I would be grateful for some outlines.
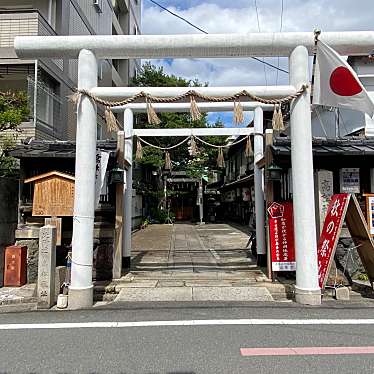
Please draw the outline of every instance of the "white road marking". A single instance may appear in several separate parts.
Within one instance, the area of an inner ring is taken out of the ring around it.
[[[156,327],[179,326],[201,326],[234,325],[245,325],[249,326],[260,325],[374,325],[374,319],[229,319],[225,320],[187,320],[165,321],[145,321],[123,322],[108,321],[96,322],[82,322],[60,323],[42,323],[20,324],[0,324],[0,330],[18,330],[41,329],[67,329],[90,328],[117,328],[140,327]]]

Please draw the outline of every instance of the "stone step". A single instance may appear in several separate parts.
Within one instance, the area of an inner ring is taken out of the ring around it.
[[[121,289],[117,297],[115,298],[114,303],[129,302],[152,302],[191,301],[251,301],[255,302],[274,301],[273,297],[266,287],[156,287],[152,288],[146,287],[140,287],[134,288],[126,287]]]
[[[250,279],[256,282],[256,278],[260,278],[264,281],[267,279],[262,272],[256,271],[244,271],[246,272],[238,271],[227,272],[223,271],[209,271],[205,270],[199,271],[192,271],[189,269],[178,269],[174,270],[160,272],[156,271],[133,272],[131,275],[136,279],[149,279],[147,280],[159,279],[159,280],[163,279],[188,280],[192,280],[197,279],[201,280],[218,279],[226,280],[236,279],[241,280],[246,279]]]

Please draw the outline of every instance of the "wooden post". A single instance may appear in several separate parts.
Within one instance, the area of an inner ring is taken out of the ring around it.
[[[20,174],[18,192],[18,210],[17,208],[18,216],[18,225],[23,224],[24,222],[24,220],[22,216],[21,206],[23,206],[23,192],[25,175],[24,162],[23,160],[20,160]]]
[[[272,154],[270,147],[273,143],[273,130],[266,130],[265,135],[265,184],[266,182],[265,191],[265,203],[266,209],[274,199],[273,182],[268,180],[267,177],[266,172],[273,159]],[[274,278],[272,270],[271,259],[270,240],[270,236],[268,216],[266,211],[265,218],[266,216],[266,233],[267,239],[266,237],[267,255],[267,274],[268,278],[274,281]]]
[[[115,238],[113,256],[113,266],[112,275],[113,279],[117,279],[121,278],[122,260],[122,242],[123,224],[124,220],[123,215],[123,207],[124,185],[123,183],[116,183],[116,205],[115,228]],[[119,130],[117,137],[117,163],[120,168],[125,169],[124,156],[124,132]]]

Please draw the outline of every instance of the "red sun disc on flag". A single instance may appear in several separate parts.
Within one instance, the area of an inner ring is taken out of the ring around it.
[[[338,95],[343,96],[353,96],[358,94],[362,92],[362,88],[355,77],[354,77],[349,69],[345,67],[341,66],[334,70],[331,74],[330,79],[330,86],[333,92]]]

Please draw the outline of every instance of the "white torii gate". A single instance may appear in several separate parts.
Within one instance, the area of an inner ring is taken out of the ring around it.
[[[157,137],[162,136],[177,137],[181,136],[186,137],[193,135],[198,136],[237,136],[241,135],[244,136],[254,134],[254,175],[255,197],[257,250],[258,258],[263,259],[266,255],[264,197],[264,177],[263,170],[259,169],[256,163],[263,155],[263,110],[273,111],[273,105],[254,102],[245,102],[241,104],[244,111],[254,111],[254,128],[189,128],[155,129],[133,129],[133,121],[134,113],[143,113],[147,112],[147,105],[144,103],[135,103],[112,108],[116,112],[124,112],[124,120],[125,158],[129,166],[126,171],[124,196],[123,201],[123,212],[124,222],[122,238],[122,259],[130,260],[131,256],[131,230],[132,208],[132,178],[133,136],[148,137]],[[156,103],[152,105],[156,112],[190,112],[190,103]],[[212,103],[197,103],[200,112],[225,111],[234,111],[234,102]],[[121,268],[120,264],[113,264],[113,277],[119,277]],[[113,258],[117,261],[121,258],[120,254],[116,253]]]
[[[294,93],[303,85],[309,83],[308,58],[314,48],[314,33],[259,33],[237,34],[183,35],[82,36],[42,36],[16,37],[14,46],[19,58],[78,58],[78,89],[92,90],[96,95],[111,96],[113,91],[116,97],[131,96],[137,88],[110,88],[110,91],[97,87],[97,58],[119,59],[136,58],[189,58],[285,56],[289,58],[289,86],[271,88],[261,87],[249,87],[248,91],[263,97],[285,96]],[[318,272],[316,240],[311,124],[310,95],[309,89],[291,103],[291,154],[293,189],[295,245],[297,264],[295,298],[298,303],[315,305],[321,303],[321,294],[318,284]],[[96,123],[97,115],[96,104],[87,97],[82,97],[77,114],[76,165],[76,183],[74,212],[72,282],[69,293],[69,303],[71,308],[82,308],[92,306],[93,298],[92,271],[93,231],[94,221],[94,196],[96,137]],[[374,30],[361,32],[325,32],[319,38],[343,55],[367,55],[374,47]],[[172,91],[159,88],[147,88],[147,93],[154,95],[176,95],[177,87]],[[223,88],[219,93],[213,88],[200,88],[210,90],[209,94],[218,96],[228,92]]]

